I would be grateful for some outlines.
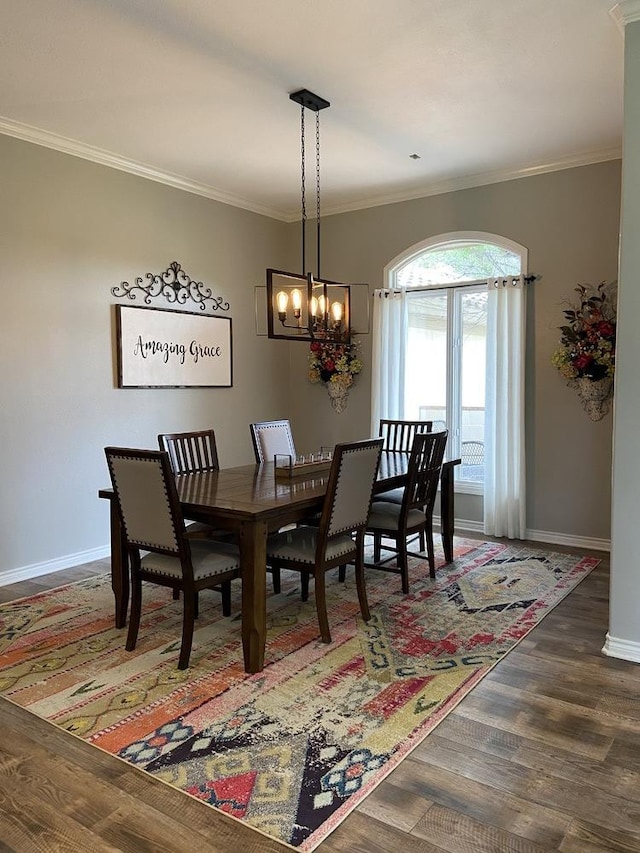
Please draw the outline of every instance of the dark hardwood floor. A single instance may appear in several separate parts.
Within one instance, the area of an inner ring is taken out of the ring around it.
[[[603,562],[509,654],[319,848],[320,853],[539,853],[596,853],[640,850],[640,666],[601,655],[608,624],[608,557],[597,553]],[[249,829],[0,698],[0,851],[73,851],[89,853],[93,851],[267,853],[289,849]],[[6,601],[106,570],[106,563],[98,563],[0,589],[0,601]]]

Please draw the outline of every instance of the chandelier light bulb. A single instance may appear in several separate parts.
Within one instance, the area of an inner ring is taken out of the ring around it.
[[[300,318],[301,314],[302,300],[302,295],[301,291],[297,287],[291,291],[291,296],[294,318]]]
[[[279,291],[276,296],[277,309],[278,313],[279,320],[284,323],[286,319],[286,315],[288,304],[288,294],[284,291]]]

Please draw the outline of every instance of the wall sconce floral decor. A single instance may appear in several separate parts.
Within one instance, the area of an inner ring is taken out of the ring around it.
[[[571,387],[577,390],[584,408],[591,420],[599,421],[608,413],[611,404],[615,366],[616,332],[616,282],[608,283],[603,281],[596,287],[589,285],[578,285],[575,289],[579,300],[563,312],[567,323],[559,328],[561,332],[560,344],[552,356],[552,362]]]
[[[309,380],[313,383],[322,383],[326,386],[332,407],[337,414],[341,413],[346,409],[349,391],[354,382],[354,377],[361,372],[363,366],[359,356],[359,343],[355,342],[343,344],[315,341],[310,344],[309,363]]]

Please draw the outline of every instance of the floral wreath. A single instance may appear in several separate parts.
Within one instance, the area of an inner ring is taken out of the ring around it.
[[[346,392],[353,384],[355,375],[361,372],[363,365],[359,357],[359,343],[344,344],[313,341],[310,346],[308,379],[313,383],[322,383],[340,387]]]
[[[616,325],[615,304],[611,295],[607,292],[610,287],[615,287],[615,282],[609,286],[603,281],[597,287],[578,285],[575,289],[579,296],[579,304],[571,306],[563,312],[567,323],[559,328],[561,332],[560,345],[552,356],[552,363],[571,384],[578,379],[585,378],[595,382],[607,378],[613,378],[615,369]]]

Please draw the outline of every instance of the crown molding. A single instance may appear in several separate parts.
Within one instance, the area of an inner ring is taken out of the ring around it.
[[[622,158],[622,146],[617,146],[612,148],[572,155],[532,166],[482,173],[414,187],[409,190],[368,198],[364,198],[344,205],[326,206],[322,215],[332,215],[360,210],[368,208],[414,200],[435,195],[444,194],[543,174]]]
[[[0,117],[0,133],[84,159],[226,204],[288,223],[299,222],[300,210],[270,208],[217,189],[121,156],[41,129]],[[622,147],[615,148],[578,154],[535,165],[512,169],[499,170],[414,186],[407,190],[381,195],[368,197],[364,196],[354,202],[323,207],[323,216],[350,212],[464,190],[551,172],[622,158]],[[637,4],[640,10],[640,0],[626,0]]]
[[[640,0],[622,0],[618,3],[609,11],[609,13],[622,33],[624,31],[625,25],[640,20]]]
[[[0,116],[0,133],[58,151],[160,183],[184,191],[205,197],[226,204],[282,221],[291,221],[281,211],[258,204],[244,198],[227,193],[209,185],[193,181],[178,175],[160,170],[146,164],[131,160],[111,152],[28,125],[5,118]]]

